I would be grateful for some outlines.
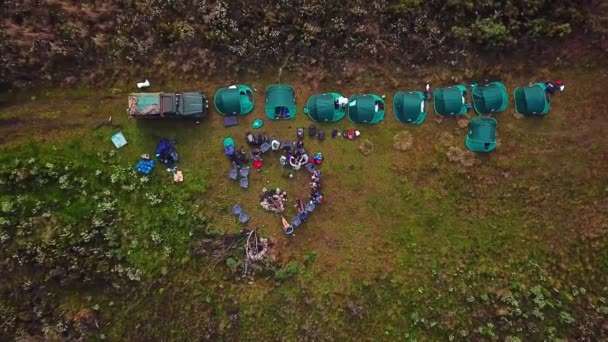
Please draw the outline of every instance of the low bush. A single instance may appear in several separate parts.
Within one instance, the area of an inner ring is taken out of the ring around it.
[[[302,267],[298,262],[294,261],[290,261],[288,264],[281,268],[275,271],[275,279],[279,281],[283,281],[294,276],[298,275],[301,271]]]

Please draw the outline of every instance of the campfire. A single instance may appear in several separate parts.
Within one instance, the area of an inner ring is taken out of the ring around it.
[[[261,200],[260,205],[265,209],[272,212],[277,213],[283,213],[285,209],[285,205],[287,201],[287,193],[283,191],[279,188],[269,190],[263,187],[260,197]]]

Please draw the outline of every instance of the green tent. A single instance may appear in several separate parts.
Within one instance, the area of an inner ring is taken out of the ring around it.
[[[415,125],[421,124],[425,119],[427,115],[427,107],[424,94],[419,91],[399,91],[394,95],[393,102],[393,114],[398,121]]]
[[[546,87],[544,83],[536,83],[528,86],[519,87],[514,91],[515,107],[517,112],[524,115],[539,115],[544,116],[550,111],[550,104],[548,96],[546,92]]]
[[[434,91],[434,108],[437,115],[444,116],[452,116],[463,115],[467,113],[465,102],[466,87],[462,85],[455,85],[450,87],[438,88]]]
[[[342,97],[342,95],[338,93],[327,93],[323,94],[317,94],[313,95],[309,98],[305,107],[304,108],[304,113],[308,115],[311,120],[318,122],[335,122],[340,120],[344,117],[346,113],[345,109],[337,104],[338,99]]]
[[[492,82],[482,86],[472,85],[472,94],[475,111],[482,115],[494,113],[499,113],[507,109],[509,103],[508,94],[505,85],[501,82]]]
[[[293,119],[296,114],[296,108],[295,91],[293,87],[289,85],[279,84],[269,86],[266,90],[266,98],[265,113],[268,118],[273,120],[282,119]]]
[[[469,121],[468,128],[468,132],[465,143],[468,149],[474,152],[492,152],[496,147],[496,132],[497,122],[494,118],[480,117],[475,117]]]
[[[365,123],[368,124],[376,124],[380,122],[384,119],[385,111],[385,104],[383,100],[380,96],[373,94],[365,94],[363,95],[354,95],[349,98],[348,109],[348,116],[350,121],[357,124]]]
[[[235,85],[218,89],[214,97],[214,103],[217,112],[222,115],[244,115],[250,113],[254,107],[254,95],[252,89],[246,85]]]

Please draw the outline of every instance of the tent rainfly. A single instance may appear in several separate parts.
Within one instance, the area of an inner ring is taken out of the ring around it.
[[[437,115],[444,116],[454,116],[465,115],[467,111],[465,103],[466,87],[462,85],[456,85],[448,87],[434,89],[434,108]]]
[[[345,116],[346,112],[344,108],[338,104],[338,99],[342,97],[342,95],[338,93],[327,93],[323,94],[317,94],[313,95],[309,98],[305,107],[304,108],[304,113],[308,115],[311,120],[318,122],[336,122],[340,120]]]
[[[517,112],[524,115],[535,115],[544,116],[550,111],[550,103],[548,95],[546,92],[546,85],[543,83],[535,83],[527,86],[518,87],[514,92],[515,106]]]
[[[479,114],[483,115],[502,112],[507,108],[509,103],[508,94],[505,85],[501,82],[492,82],[482,86],[472,85],[472,94],[475,111]]]
[[[490,152],[496,149],[496,132],[497,122],[495,118],[481,117],[474,117],[469,121],[468,128],[468,133],[466,137],[465,144],[468,149],[474,152]]]
[[[291,85],[279,84],[269,86],[266,90],[266,96],[265,113],[268,118],[272,120],[285,119],[293,119],[296,114],[296,103],[295,96],[296,98],[295,90]]]
[[[376,124],[380,122],[384,119],[385,111],[385,104],[382,98],[375,94],[365,94],[361,95],[354,95],[349,98],[348,109],[348,116],[350,121],[356,124]]]
[[[393,114],[398,121],[415,125],[419,125],[424,122],[427,115],[427,106],[425,102],[425,97],[423,93],[419,91],[399,91],[394,95],[393,104]]]
[[[254,95],[252,89],[246,85],[232,85],[232,86],[220,88],[215,94],[214,99],[215,108],[218,113],[225,116],[230,115],[244,115],[250,113],[254,107]]]

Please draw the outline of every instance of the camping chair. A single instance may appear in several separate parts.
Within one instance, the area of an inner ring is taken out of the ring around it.
[[[230,127],[238,125],[238,116],[234,115],[224,116],[224,127]]]
[[[249,179],[247,178],[241,178],[239,181],[239,185],[243,188],[248,188],[249,184]]]
[[[250,169],[249,167],[244,167],[239,170],[239,175],[240,173],[241,177],[248,177]]]
[[[293,148],[292,143],[293,142],[288,141],[284,141],[281,145],[280,149],[285,149],[287,148],[291,150]]]
[[[270,143],[266,142],[264,142],[260,147],[261,154],[262,153],[264,153],[268,151],[272,148]]]
[[[243,224],[247,223],[248,219],[249,221],[249,217],[246,213],[242,212],[239,215],[239,222]]]
[[[315,170],[316,167],[315,164],[309,163],[307,163],[305,167],[309,172],[310,173],[312,174]]]
[[[297,215],[293,217],[290,223],[292,227],[296,228],[297,227],[302,223],[302,221],[299,215]]]
[[[240,215],[243,211],[240,205],[241,204],[237,204],[231,208],[233,209],[231,210],[234,215]]]
[[[229,179],[234,180],[236,180],[238,177],[238,170],[236,169],[231,169],[228,173],[228,175]]]
[[[316,207],[314,203],[310,202],[306,205],[305,210],[306,212],[311,213],[315,210]]]

